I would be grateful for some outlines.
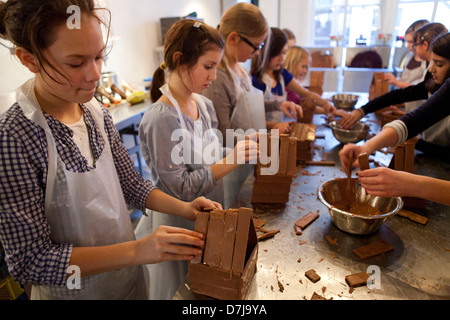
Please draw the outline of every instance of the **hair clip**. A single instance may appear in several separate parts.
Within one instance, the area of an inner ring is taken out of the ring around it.
[[[200,28],[201,24],[201,22],[198,22],[198,21],[194,23],[193,26],[193,27],[198,28]]]

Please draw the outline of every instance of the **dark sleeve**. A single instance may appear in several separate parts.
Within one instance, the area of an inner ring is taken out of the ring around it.
[[[446,81],[437,92],[436,92],[425,102],[416,109],[411,112],[406,114],[399,119],[401,121],[405,124],[408,130],[408,139],[409,139],[415,136],[446,117],[450,115],[450,78],[446,80]]]
[[[406,88],[394,90],[389,92],[374,99],[370,101],[365,105],[361,107],[365,114],[371,113],[386,107],[397,104],[401,104],[401,103],[419,100],[426,99],[428,98],[428,91],[425,86],[425,81],[415,85],[413,85]]]

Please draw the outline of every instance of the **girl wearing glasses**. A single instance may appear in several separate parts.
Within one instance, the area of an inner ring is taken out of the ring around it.
[[[414,36],[415,31],[421,27],[430,22],[427,20],[420,20],[416,21],[408,27],[405,33],[404,39],[406,42],[407,46],[410,51],[411,57],[406,63],[401,76],[398,80],[392,73],[385,74],[385,80],[391,84],[399,88],[403,88],[407,87],[412,84],[416,84],[421,81],[423,81],[427,70],[428,63],[426,59],[422,59],[416,54],[414,46],[415,43]]]
[[[245,131],[249,129],[279,129],[280,134],[289,132],[289,125],[285,123],[266,122],[265,113],[269,111],[281,110],[289,117],[302,115],[301,107],[290,102],[281,102],[274,100],[265,100],[262,94],[252,86],[250,73],[240,64],[258,55],[267,46],[265,42],[269,33],[269,29],[266,20],[260,11],[255,5],[247,3],[237,3],[228,9],[224,14],[218,27],[219,32],[225,40],[225,49],[223,58],[217,71],[217,79],[202,93],[212,100],[218,117],[218,127],[224,138],[224,144],[228,146],[230,142],[226,141],[226,129],[241,129]]]
[[[307,90],[301,86],[296,81],[292,81],[294,76],[288,71],[283,66],[288,48],[288,39],[285,33],[278,28],[271,28],[270,46],[266,52],[266,57],[263,57],[264,61],[262,70],[256,67],[262,61],[261,57],[254,57],[252,67],[252,78],[253,86],[263,91],[266,99],[275,99],[279,101],[287,101],[287,95],[286,88],[296,93],[301,97],[316,100],[317,105],[322,106],[326,114],[336,112],[335,107],[315,93]],[[283,114],[278,111],[270,112],[267,117],[269,121],[274,121],[278,122],[282,121]]]

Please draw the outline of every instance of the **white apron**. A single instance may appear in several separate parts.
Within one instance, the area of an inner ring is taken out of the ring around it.
[[[274,100],[278,101],[283,102],[287,101],[287,93],[285,89],[285,84],[284,79],[281,75],[280,79],[280,83],[282,88],[283,95],[282,96],[276,95],[271,92],[272,86],[272,85],[274,81],[268,74],[264,73],[262,79],[266,86],[266,90],[264,94],[266,100]],[[267,113],[267,121],[278,122],[282,122],[283,118],[283,112],[281,111],[272,111]]]
[[[252,81],[249,74],[244,70],[243,70],[245,85],[241,86],[241,80],[229,66],[226,60],[225,60],[228,71],[232,76],[236,89],[237,102],[230,119],[230,128],[235,130],[240,129],[246,131],[249,129],[262,130],[266,130],[266,116],[264,104],[264,93],[252,85]],[[225,196],[226,202],[230,204],[235,200],[242,186],[247,178],[253,170],[254,166],[249,164],[244,164],[231,172],[223,178],[224,182]],[[245,90],[243,87],[249,88],[249,91]]]
[[[135,240],[134,234],[127,208],[114,164],[107,136],[104,130],[103,113],[97,101],[93,100],[85,105],[91,112],[97,126],[105,142],[105,146],[100,157],[95,164],[95,169],[84,173],[69,172],[58,155],[54,138],[41,110],[38,106],[33,94],[34,81],[29,81],[18,91],[17,100],[27,118],[34,122],[45,130],[48,147],[48,172],[45,199],[45,213],[50,229],[51,240],[55,243],[71,243],[76,247],[84,247],[108,245]],[[46,286],[32,286],[31,299],[147,299],[143,269],[141,265],[81,278],[81,289],[70,289],[66,287]]]
[[[184,280],[188,272],[188,263],[185,261],[166,261],[162,263],[147,265],[150,275],[149,295],[151,300],[167,300],[172,299],[179,286]],[[161,225],[165,225],[194,230],[195,222],[183,218],[178,216],[170,215],[156,211],[151,210],[147,210],[147,216],[143,216],[139,222],[135,232],[138,239],[152,232]],[[215,144],[212,148],[217,150],[221,150],[220,141],[217,136],[213,137],[210,130],[207,134],[198,130],[201,125],[201,121],[199,118],[194,125],[194,141],[194,145],[202,145],[202,152],[207,147]],[[159,89],[169,98],[176,110],[178,115],[182,129],[187,130],[183,115],[178,103],[173,97],[167,84]],[[224,198],[223,180],[219,180],[213,191],[206,195],[205,197],[223,204]],[[208,123],[211,123],[207,109],[202,98],[195,93],[193,96],[196,102],[197,106],[206,117]],[[191,148],[191,159],[202,159],[202,163],[190,165],[192,169],[199,168],[209,165],[203,162],[202,154],[197,154],[195,148]]]

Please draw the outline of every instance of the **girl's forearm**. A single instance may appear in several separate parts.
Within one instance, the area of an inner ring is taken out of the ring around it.
[[[421,175],[415,175],[416,179],[415,178],[416,182],[409,185],[411,190],[409,196],[421,198],[447,205],[450,205],[450,196],[449,198],[450,190],[450,181],[443,180]]]
[[[216,180],[216,181],[221,179],[239,166],[239,164],[227,164],[224,157],[223,159],[219,161],[211,166],[211,169]]]
[[[132,266],[137,264],[136,257],[136,240],[107,246],[91,247],[75,247],[72,249],[72,253],[70,261],[70,265],[79,267],[81,272],[81,277],[83,277],[96,274],[115,270],[126,267]]]
[[[188,218],[186,215],[190,208],[188,209],[189,203],[183,201],[169,195],[165,193],[158,189],[153,189],[149,194],[146,201],[146,208],[157,211],[162,212],[173,215],[182,216],[180,217]]]
[[[386,128],[385,128],[379,133],[375,136],[368,140],[363,146],[366,152],[369,153],[382,149],[384,147],[395,146],[395,143],[396,145],[398,139],[397,134],[394,129],[388,127]]]

